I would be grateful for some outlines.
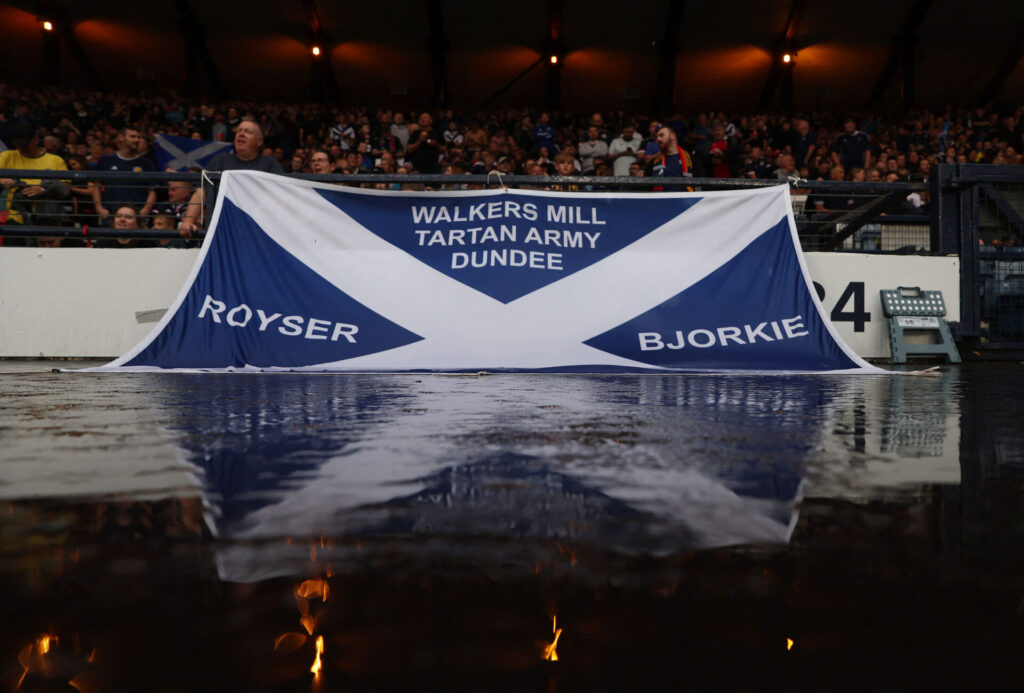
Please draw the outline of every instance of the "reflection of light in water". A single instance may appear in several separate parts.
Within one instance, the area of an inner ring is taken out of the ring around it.
[[[50,650],[51,640],[55,641],[57,639],[49,635],[43,635],[38,638],[37,643],[37,648],[40,654],[46,655]]]
[[[94,662],[96,651],[92,651],[84,661],[79,655],[78,634],[74,634],[73,641],[75,645],[72,652],[61,652],[59,636],[47,633],[36,636],[35,641],[22,647],[17,658],[21,670],[16,679],[11,678],[10,683],[15,691],[20,690],[30,674],[40,677],[47,682],[42,685],[46,690],[50,690],[59,676],[61,680],[71,671],[80,669],[74,677],[67,681],[68,685],[82,693],[97,693],[101,687],[100,681],[96,672],[87,667]],[[42,681],[33,680],[28,688],[35,690]]]
[[[317,637],[316,644],[316,654],[315,659],[309,671],[313,673],[315,678],[319,678],[322,667],[321,656],[324,650],[324,640],[322,635]]]
[[[281,655],[291,654],[301,648],[307,641],[307,636],[301,633],[288,632],[282,634],[275,639],[274,646],[274,651]]]
[[[99,693],[103,688],[103,684],[99,675],[92,671],[85,671],[69,681],[69,684],[81,693]]]
[[[320,598],[323,602],[327,601],[329,593],[329,583],[325,580],[321,578],[304,580],[295,590],[296,596],[306,599],[313,598]]]
[[[557,646],[560,637],[562,633],[563,629],[557,627],[557,615],[553,617],[552,630],[554,637],[552,642],[544,647],[543,659],[549,661],[558,661]]]
[[[22,672],[15,686],[15,690],[19,690],[25,678],[31,669],[30,664],[30,659],[33,645],[28,645],[19,652],[18,661],[22,668]]]
[[[57,637],[49,634],[40,634],[34,642],[24,646],[20,651],[18,657],[18,662],[22,670],[20,675],[14,687],[15,690],[19,690],[28,674],[32,672],[45,672],[49,664],[46,656],[58,642]]]
[[[282,656],[291,654],[301,649],[316,632],[319,618],[323,611],[323,603],[327,600],[330,590],[328,581],[321,577],[305,579],[294,587],[294,594],[300,615],[300,624],[307,633],[295,632],[284,633],[275,638],[274,651]],[[322,670],[322,656],[324,649],[324,640],[322,635],[317,635],[315,642],[315,658],[309,671],[314,674],[314,683],[318,683]],[[310,600],[319,599],[321,603],[319,610],[311,610]]]

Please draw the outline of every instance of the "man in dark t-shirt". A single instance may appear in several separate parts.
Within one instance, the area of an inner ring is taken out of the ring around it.
[[[810,129],[809,122],[804,119],[797,120],[795,142],[793,153],[797,169],[811,165],[812,161],[811,157],[816,149],[817,137]]]
[[[142,215],[148,214],[156,200],[154,181],[140,177],[137,181],[117,183],[110,182],[103,184],[94,183],[90,186],[94,205],[101,219],[106,223],[117,208],[123,205],[131,206]],[[117,153],[101,156],[96,165],[96,171],[114,171],[142,173],[157,170],[152,161],[141,155],[143,140],[137,129],[126,127],[117,132]]]
[[[867,154],[871,149],[871,141],[867,134],[856,129],[856,121],[849,117],[844,123],[844,132],[837,136],[833,145],[833,161],[840,164],[844,167],[850,169],[856,166],[867,168],[868,164]]]
[[[440,156],[443,139],[433,128],[433,119],[429,113],[423,112],[417,120],[418,128],[414,133],[410,134],[409,142],[405,158],[410,161],[416,171],[422,174],[431,174],[440,172]]]
[[[271,155],[260,155],[264,139],[262,128],[253,120],[243,119],[236,129],[234,140],[234,151],[218,154],[207,164],[206,171],[253,170],[281,174],[285,173],[279,161]],[[179,233],[186,238],[190,238],[200,225],[199,210],[204,209],[204,199],[213,199],[212,188],[210,194],[206,192],[207,185],[198,187],[190,202],[188,211],[179,226]]]

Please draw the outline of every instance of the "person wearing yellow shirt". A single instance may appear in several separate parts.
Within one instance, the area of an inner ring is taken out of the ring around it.
[[[56,223],[52,220],[60,215],[59,199],[67,197],[69,193],[68,182],[59,180],[45,180],[20,176],[0,178],[0,185],[3,191],[0,223]],[[15,148],[0,153],[0,169],[41,170],[68,170],[65,162],[58,156],[48,153],[39,146],[39,137],[32,127],[27,125],[16,125],[11,130],[11,141]]]

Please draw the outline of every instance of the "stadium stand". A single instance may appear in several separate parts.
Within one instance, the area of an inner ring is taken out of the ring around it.
[[[334,173],[419,173],[424,157],[407,155],[406,147],[428,115],[434,133],[443,133],[435,147],[438,160],[427,167],[432,171],[553,175],[555,154],[570,154],[579,173],[592,166],[594,175],[612,175],[612,161],[605,155],[592,156],[588,132],[597,126],[599,138],[620,139],[624,131],[649,134],[639,142],[629,176],[642,176],[649,160],[658,153],[652,125],[667,124],[675,129],[698,177],[777,179],[789,176],[807,180],[927,182],[937,163],[977,163],[1020,165],[1024,149],[1022,108],[1005,111],[983,108],[910,111],[883,115],[869,112],[769,114],[765,113],[575,113],[524,108],[454,112],[449,109],[400,111],[365,106],[331,107],[315,103],[267,103],[247,101],[190,101],[171,93],[115,94],[0,83],[0,148],[10,148],[13,130],[30,125],[47,155],[60,157],[69,167],[95,169],[122,150],[126,127],[140,134],[139,156],[158,163],[158,135],[200,143],[231,140],[231,129],[245,117],[258,121],[266,137],[261,153],[275,158],[286,172],[310,173],[314,152],[327,153]],[[811,196],[806,205],[819,222],[844,213],[857,201]],[[930,207],[927,190],[910,194],[895,211],[904,215],[925,215]],[[58,223],[70,225],[80,221],[88,200],[72,191],[65,196],[67,210]],[[176,170],[199,170],[202,158],[185,153]],[[5,201],[17,198],[18,180],[5,179]],[[5,223],[18,221],[9,201],[1,212]],[[1008,247],[1020,245],[1021,239],[1012,233],[999,241]],[[166,190],[159,190],[158,205],[166,202]],[[140,187],[153,183],[140,177]]]

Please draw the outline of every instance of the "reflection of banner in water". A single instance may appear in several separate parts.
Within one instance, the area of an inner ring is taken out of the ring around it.
[[[225,579],[248,580],[298,572],[308,567],[308,549],[268,540],[286,537],[379,538],[475,537],[488,546],[512,543],[525,549],[555,540],[619,551],[658,554],[686,549],[750,543],[785,544],[796,522],[804,456],[820,437],[806,419],[832,396],[827,385],[819,379],[757,378],[763,395],[781,390],[794,407],[784,416],[751,417],[749,402],[723,393],[730,378],[693,378],[687,400],[656,403],[682,406],[652,407],[647,394],[652,382],[673,383],[679,379],[580,379],[570,389],[560,380],[557,396],[549,386],[519,390],[517,408],[529,413],[556,404],[559,412],[548,431],[533,418],[511,418],[505,404],[491,395],[495,379],[434,378],[422,385],[376,376],[322,378],[298,375],[243,376],[215,384],[202,377],[168,379],[162,401],[173,408],[176,434],[188,460],[200,469],[211,529],[226,543],[218,549],[218,565]],[[205,389],[217,394],[219,406],[206,412],[194,410]],[[578,428],[586,438],[556,432]],[[756,452],[748,448],[751,436],[758,441]]]
[[[375,420],[414,402],[401,383],[373,378],[358,383],[350,379],[320,379],[309,377],[234,380],[214,384],[194,376],[185,376],[188,380],[167,380],[167,392],[181,392],[182,399],[171,405],[175,411],[174,433],[184,444],[187,461],[201,470],[204,494],[214,510],[209,523],[215,536],[230,536],[242,532],[253,515],[266,506],[277,503],[288,490],[295,489],[319,477],[322,466],[333,456],[362,440],[369,428],[375,430]],[[201,393],[207,391],[216,408],[197,410],[194,402],[207,400]]]
[[[341,188],[252,172],[229,172],[223,176],[214,222],[194,271],[176,302],[150,336],[123,357],[102,368],[297,369],[356,371],[452,370],[667,371],[828,371],[877,372],[844,345],[819,307],[797,241],[786,186],[719,193],[576,194],[500,190],[409,194]]]

